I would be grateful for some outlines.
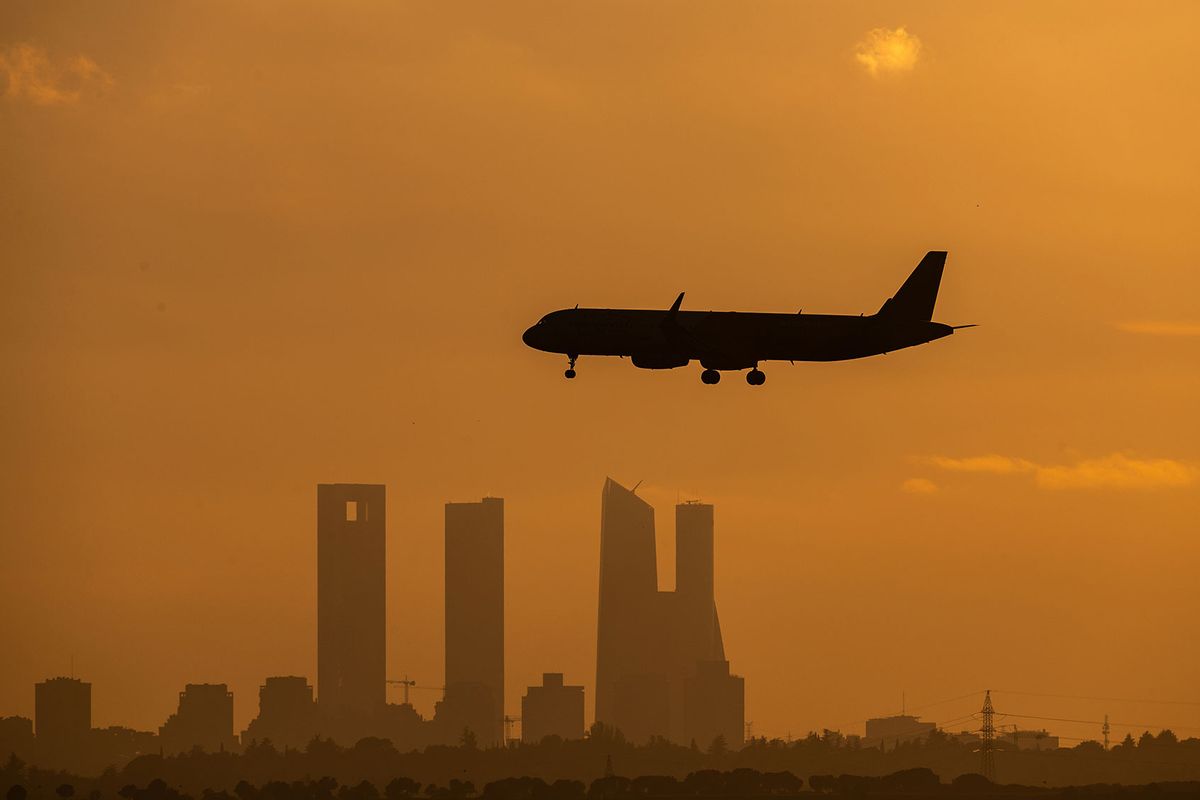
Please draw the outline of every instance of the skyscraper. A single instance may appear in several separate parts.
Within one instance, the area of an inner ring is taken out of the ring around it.
[[[705,720],[699,729],[706,731],[718,724],[708,720],[720,718],[720,731],[733,730],[728,720],[742,714],[741,705],[732,701],[732,694],[742,695],[742,678],[729,675],[714,597],[713,506],[689,502],[676,506],[676,591],[658,592],[653,509],[633,493],[608,478],[602,496],[600,588],[597,653],[596,720],[617,727],[636,743],[656,734],[686,744],[689,740],[689,719]],[[725,682],[720,680],[712,663],[725,664]],[[741,735],[725,737],[733,747],[740,743]]]
[[[447,714],[453,708],[463,717],[464,725],[471,728],[482,746],[501,742],[504,708],[504,520],[502,499],[488,497],[477,503],[447,503],[445,507],[445,675]]]
[[[617,684],[622,678],[663,672],[656,668],[654,652],[663,646],[653,615],[657,591],[656,554],[653,508],[610,478],[605,481],[602,498],[597,650],[597,672],[595,692],[595,717],[597,721],[614,725],[629,721],[615,718]]]
[[[385,671],[385,487],[381,485],[347,484],[320,484],[317,488],[317,534],[318,540],[317,633],[318,647],[317,682],[318,702],[323,715],[336,721],[357,720],[380,711],[385,705],[386,676]]]
[[[75,678],[58,677],[49,679],[35,685],[35,728],[38,752],[47,766],[62,767],[78,765],[85,751],[91,727],[91,684]]]
[[[48,679],[35,685],[35,730],[38,738],[48,740],[63,740],[85,736],[91,727],[91,684],[75,678],[59,677]]]
[[[676,588],[682,656],[685,660],[684,667],[690,667],[693,660],[720,660],[724,658],[724,650],[714,597],[714,507],[710,504],[689,502],[676,505]]]

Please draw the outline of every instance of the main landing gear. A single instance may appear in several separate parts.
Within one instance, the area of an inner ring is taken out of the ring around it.
[[[749,385],[754,386],[760,386],[764,384],[766,379],[765,373],[760,370],[756,367],[746,374],[746,380]],[[701,378],[702,383],[709,385],[714,385],[720,382],[721,374],[717,370],[709,368],[702,371]]]
[[[574,379],[576,376],[575,364],[578,356],[569,354],[569,364],[568,368],[564,373],[565,378],[570,379]]]

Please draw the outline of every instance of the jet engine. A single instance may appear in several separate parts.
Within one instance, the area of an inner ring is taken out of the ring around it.
[[[665,353],[654,353],[652,354],[637,354],[632,356],[632,361],[635,367],[654,370],[659,369],[673,369],[687,366],[691,360],[687,357],[675,354]]]

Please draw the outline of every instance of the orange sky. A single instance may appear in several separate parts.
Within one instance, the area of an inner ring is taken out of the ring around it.
[[[706,3],[50,3],[27,0],[0,10],[0,303],[4,409],[0,422],[0,714],[32,714],[34,681],[70,670],[93,681],[95,723],[158,727],[185,681],[231,683],[239,730],[256,710],[258,685],[267,674],[315,674],[315,483],[363,481],[388,484],[389,670],[435,686],[442,677],[441,504],[500,494],[507,506],[508,712],[543,670],[593,687],[600,486],[609,474],[657,504],[665,588],[676,497],[716,503],[718,604],[733,669],[744,675],[755,733],[782,736],[824,726],[859,732],[862,718],[984,689],[1199,701],[1200,369],[1200,73],[1195,64],[1196,3]],[[519,333],[546,311],[571,305],[665,307],[684,289],[688,308],[873,313],[929,248],[951,251],[935,318],[982,326],[918,349],[846,364],[767,364],[767,386],[700,385],[697,368],[650,374],[617,360],[582,359],[577,381],[562,380],[563,359],[525,349]],[[999,696],[1000,711],[1163,724],[1200,736],[1200,707]],[[927,718],[947,721],[977,706],[976,699],[929,708]],[[1099,735],[1095,727],[1049,723],[1064,735]]]

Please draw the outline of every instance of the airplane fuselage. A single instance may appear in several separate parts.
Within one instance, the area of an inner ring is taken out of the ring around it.
[[[682,292],[668,310],[573,308],[551,312],[523,333],[523,341],[534,349],[568,355],[567,378],[575,378],[575,362],[581,356],[614,356],[630,358],[635,366],[647,369],[674,369],[698,360],[703,367],[702,382],[712,384],[720,381],[720,371],[750,370],[745,379],[753,385],[761,385],[766,379],[758,364],[763,361],[839,361],[878,355],[922,344],[953,334],[955,327],[931,321],[947,253],[943,251],[929,251],[900,288],[875,314],[860,316],[681,310]]]
[[[653,369],[681,367],[696,359],[707,369],[737,370],[756,367],[759,361],[839,361],[881,354],[933,341],[953,333],[951,326],[930,321],[885,319],[877,315],[859,316],[739,312],[641,310],[577,308],[554,311],[524,333],[523,342],[538,350],[569,355],[619,356],[632,358],[635,365]]]

